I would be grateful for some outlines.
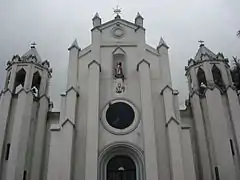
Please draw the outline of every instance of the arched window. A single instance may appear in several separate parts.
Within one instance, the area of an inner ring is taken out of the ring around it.
[[[199,88],[199,92],[202,94],[204,91],[207,85],[207,83],[206,79],[205,74],[202,68],[201,67],[198,69],[197,76]]]
[[[213,79],[215,84],[219,87],[222,88],[224,87],[224,84],[222,78],[221,73],[217,66],[214,64],[212,68]]]
[[[111,159],[109,161],[107,165],[107,180],[136,180],[136,166],[132,159],[130,157],[123,155],[118,155],[116,156],[115,156]]]
[[[40,88],[41,81],[41,77],[38,71],[36,71],[33,75],[32,86],[31,87],[34,92],[34,94],[38,95]]]
[[[19,91],[20,89],[24,87],[24,85],[26,74],[26,72],[23,68],[17,72],[16,75],[14,86],[13,92],[15,93]]]

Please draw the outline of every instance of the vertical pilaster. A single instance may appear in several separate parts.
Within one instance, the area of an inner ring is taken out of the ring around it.
[[[40,180],[41,178],[41,169],[43,157],[44,141],[44,139],[46,131],[46,123],[49,104],[49,101],[47,97],[45,96],[43,96],[39,101],[39,109],[37,117],[36,124],[35,137],[33,147],[33,155],[31,165],[31,174],[30,179],[36,180]]]
[[[144,141],[145,166],[146,174],[146,179],[149,180],[158,180],[158,169],[157,158],[157,154],[156,149],[157,151],[156,143],[154,119],[153,111],[152,92],[151,88],[150,69],[150,65],[147,61],[143,60],[138,64],[138,65],[137,69],[139,74],[140,83],[141,101],[142,113],[142,117]]]
[[[231,87],[227,89],[228,105],[229,103],[230,116],[232,120],[234,132],[236,138],[237,144],[236,144],[238,152],[240,151],[240,118],[240,109],[239,100],[236,92],[231,88]]]
[[[4,92],[2,92],[0,103],[0,177],[1,175],[2,167],[4,159],[4,141],[6,133],[7,124],[9,117],[9,113],[11,106],[12,93],[8,90]]]
[[[195,92],[191,98],[192,114],[193,112],[195,130],[197,145],[196,149],[198,150],[198,155],[199,165],[198,169],[200,177],[200,179],[205,180],[210,180],[212,177],[211,173],[211,169],[209,153],[207,142],[206,132],[204,127],[204,123],[202,111],[200,104],[200,100],[198,95]]]
[[[72,163],[73,157],[72,159],[74,144],[75,129],[76,113],[76,109],[78,92],[73,88],[70,88],[66,93],[66,105],[65,118],[62,120],[61,125],[62,126],[61,133],[62,133],[61,137],[62,137],[61,141],[64,142],[64,146],[61,147],[62,151],[61,158],[62,169],[61,170],[61,178],[66,179],[64,180],[69,180],[71,179],[72,167]]]
[[[28,91],[28,92],[22,89],[19,93],[18,95],[18,99],[17,104],[14,124],[13,128],[13,132],[11,140],[11,145],[9,158],[7,170],[7,175],[6,180],[18,180],[22,178],[23,177],[27,152],[28,137],[29,135],[31,117],[31,113],[33,101],[33,97],[32,92]]]
[[[177,119],[177,117],[175,113],[174,105],[173,90],[168,86],[167,86],[163,89],[162,93],[164,100],[165,110],[166,126],[167,130],[168,138],[169,149],[171,170],[172,176],[172,180],[184,180],[184,170],[182,153],[181,140],[181,129],[179,119]]]
[[[182,135],[182,142],[183,154],[184,170],[185,180],[196,180],[195,166],[194,165],[192,146],[189,127],[182,127],[182,131],[181,129]]]
[[[97,173],[98,175],[98,142],[99,110],[99,87],[100,65],[96,61],[92,61],[89,65],[88,88],[88,102],[87,123],[86,144],[86,155],[85,176],[85,180],[97,180],[98,178]]]
[[[235,171],[233,159],[229,142],[228,130],[227,121],[226,117],[224,113],[224,108],[222,102],[222,98],[220,93],[218,89],[214,88],[213,90],[207,90],[206,93],[207,108],[208,108],[209,123],[211,132],[212,140],[214,151],[215,160],[214,165],[215,173],[215,177],[217,176],[216,167],[218,170],[220,180],[221,179],[236,180],[236,173]]]

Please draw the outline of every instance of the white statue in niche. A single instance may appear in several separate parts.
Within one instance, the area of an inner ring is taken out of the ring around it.
[[[116,66],[114,70],[116,71],[114,71],[115,83],[115,91],[117,94],[121,94],[121,93],[125,92],[125,88],[124,81],[125,77],[123,71],[122,62],[120,61],[116,63]]]
[[[116,80],[118,78],[121,78],[124,82],[124,77],[122,65],[122,62],[117,62],[116,65],[115,72],[115,76]]]

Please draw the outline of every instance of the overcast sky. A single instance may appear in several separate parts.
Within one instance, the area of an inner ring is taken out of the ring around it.
[[[0,0],[0,87],[3,84],[5,76],[5,65],[7,61],[11,59],[14,54],[24,54],[29,48],[29,44],[34,41],[37,43],[37,48],[43,60],[48,59],[53,69],[53,77],[51,81],[51,89],[50,94],[56,109],[59,109],[60,103],[60,95],[65,89],[68,58],[68,53],[67,49],[74,39],[77,38],[81,49],[90,44],[90,30],[92,27],[92,18],[96,12],[99,12],[103,22],[113,19],[113,8],[119,5],[122,9],[122,13],[121,17],[129,21],[133,22],[138,10],[144,18],[144,26],[146,29],[146,39],[148,44],[156,47],[161,36],[162,36],[170,47],[170,62],[174,87],[180,91],[180,104],[182,105],[188,96],[187,86],[184,68],[189,58],[194,57],[199,45],[197,40],[204,40],[206,46],[216,53],[223,52],[230,60],[232,56],[240,56],[240,38],[235,37],[237,30],[240,29],[240,0],[150,0],[146,1],[140,0],[96,0],[92,1],[74,0]]]

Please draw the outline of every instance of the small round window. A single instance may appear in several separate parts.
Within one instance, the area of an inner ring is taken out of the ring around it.
[[[109,105],[109,106],[106,112],[106,119],[108,123],[108,124],[117,129],[124,129],[128,127],[133,123],[135,116],[134,110],[133,109],[129,104],[122,102],[116,102],[116,103]]]

